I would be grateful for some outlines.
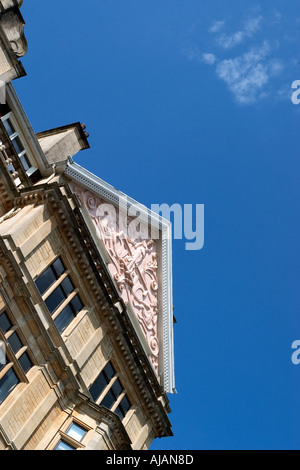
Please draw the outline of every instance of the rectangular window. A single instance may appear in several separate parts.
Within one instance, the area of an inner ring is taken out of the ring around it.
[[[89,391],[94,401],[116,413],[122,420],[131,406],[131,405],[124,389],[111,363],[109,362],[98,376],[90,388]]]
[[[70,427],[68,429],[66,433],[69,436],[79,442],[81,442],[87,433],[87,430],[83,428],[77,424],[76,423],[72,423]]]
[[[0,368],[0,405],[12,391],[18,383],[20,383],[25,377],[20,377],[21,373],[17,372],[18,368],[16,367],[17,363],[20,365],[25,375],[32,367],[33,365],[28,353],[27,348],[22,341],[17,326],[13,324],[13,323],[5,310],[4,312],[0,313],[0,338],[5,348],[5,361],[1,361]]]
[[[22,347],[23,346],[17,333],[15,332],[10,335],[7,341],[8,341],[8,343],[11,347],[14,353],[16,354]]]
[[[10,330],[12,326],[12,325],[6,313],[7,312],[3,312],[0,316],[0,328],[4,334]]]
[[[74,447],[67,443],[62,440],[61,439],[57,445],[54,450],[76,450],[75,447]]]
[[[40,293],[43,294],[50,288],[52,284],[57,281],[66,270],[61,260],[61,258],[57,258],[48,269],[45,270],[39,277],[36,281],[36,285],[38,288]]]
[[[115,413],[118,414],[121,419],[123,419],[128,411],[130,409],[131,405],[127,397],[125,396],[124,396],[119,405],[115,410]]]
[[[81,447],[80,444],[84,438],[88,431],[81,426],[73,422],[69,427],[66,432],[60,432],[61,436],[61,438],[58,443],[55,447],[54,450],[75,450],[79,447]]]
[[[21,136],[17,129],[15,124],[13,123],[14,119],[13,118],[12,113],[7,113],[2,119],[3,124],[7,133],[16,152],[19,158],[24,169],[27,173],[29,175],[37,169],[32,165],[28,157],[28,153],[24,146]],[[12,174],[16,169],[11,164],[8,169]]]
[[[25,374],[30,370],[33,364],[32,363],[27,353],[26,352],[22,354],[19,359],[19,363],[21,366]]]
[[[4,119],[3,122],[5,128],[9,136],[9,137],[15,133],[16,132],[14,127],[12,123],[10,118],[6,118],[8,119]]]
[[[13,369],[14,368],[10,368],[6,374],[0,379],[0,404],[3,402],[12,391],[15,387],[20,381],[17,376]]]
[[[83,305],[77,292],[61,259],[62,258],[57,258],[50,267],[45,270],[38,278],[35,283],[40,293],[41,294],[59,332],[62,333],[82,309]]]

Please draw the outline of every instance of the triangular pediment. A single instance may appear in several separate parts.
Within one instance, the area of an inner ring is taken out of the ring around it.
[[[166,392],[170,393],[174,392],[173,322],[171,255],[170,223],[152,212],[71,161],[66,169],[66,173],[71,179],[70,185],[71,189],[76,196],[84,212],[92,222],[91,230],[98,239],[111,276],[123,301],[127,307],[127,312],[142,341],[145,353],[149,359]]]

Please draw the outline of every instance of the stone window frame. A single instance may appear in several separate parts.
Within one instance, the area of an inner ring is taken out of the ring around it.
[[[101,371],[94,380],[92,384],[90,385],[89,389],[90,390],[98,378],[103,374],[106,367],[110,364],[113,369],[115,373],[111,378],[100,394],[94,402],[100,406],[106,406],[101,404],[105,398],[110,391],[115,383],[119,380],[122,390],[111,407],[108,409],[112,412],[115,413],[120,417],[121,421],[126,417],[128,413],[133,407],[132,402],[128,396],[128,390],[123,385],[123,381],[121,381],[120,376],[113,364],[112,361],[107,361]],[[124,398],[126,398],[130,405],[128,409],[123,416],[120,416],[117,411],[120,405]],[[91,394],[92,399],[94,399]]]
[[[14,318],[12,313],[6,306],[0,310],[0,317],[3,313],[8,317],[11,327],[4,333],[0,327],[0,341],[4,342],[5,348],[5,354],[7,362],[0,368],[0,380],[2,380],[9,371],[12,369],[18,380],[16,384],[9,392],[0,404],[0,407],[20,383],[29,383],[27,375],[32,369],[35,365],[32,355],[20,328]],[[9,338],[15,333],[16,333],[22,346],[18,351],[14,352],[9,342]],[[30,361],[31,365],[29,369],[25,372],[20,364],[19,359],[26,353]]]
[[[25,139],[22,134],[20,130],[16,119],[12,111],[9,112],[0,118],[5,128],[9,138],[17,153],[21,163],[27,175],[27,176],[31,176],[37,169],[37,167],[33,165],[32,161],[34,160],[26,144]],[[19,154],[13,143],[13,141],[17,139],[19,139],[24,149]],[[11,135],[8,131],[5,125],[5,121],[7,121],[10,120],[12,125],[15,132],[14,131]],[[18,177],[14,180],[17,187],[22,183],[21,182]],[[25,158],[27,163],[30,168],[25,169],[23,161],[21,161]],[[12,174],[15,170],[12,164],[8,168]]]
[[[84,442],[89,432],[92,428],[78,420],[73,418],[67,420],[67,421],[62,427],[50,445],[49,445],[47,450],[61,450],[56,447],[62,442],[73,448],[69,450],[77,450],[84,449],[86,446]],[[77,425],[85,431],[85,434],[81,440],[79,441],[69,435],[68,432],[73,424]]]
[[[56,289],[60,287],[64,280],[68,278],[71,282],[74,288],[60,305],[52,312],[48,310],[51,317],[56,328],[60,335],[64,335],[67,329],[80,314],[80,313],[84,311],[84,304],[82,300],[82,296],[79,293],[79,289],[75,285],[72,278],[73,278],[71,270],[67,266],[65,259],[66,257],[61,254],[59,254],[35,279],[35,284],[38,291],[46,307],[48,308],[46,304],[47,299],[54,293]],[[60,260],[64,268],[63,272],[42,294],[36,284],[36,283],[45,272],[51,268],[57,260]],[[60,315],[67,306],[71,305],[71,301],[78,297],[81,304],[81,309],[76,312],[78,313],[73,312],[74,317],[65,327],[61,332],[55,323],[55,321]]]

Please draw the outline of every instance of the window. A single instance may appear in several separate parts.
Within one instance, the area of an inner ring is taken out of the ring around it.
[[[18,383],[25,379],[25,374],[32,368],[33,364],[28,353],[27,348],[22,341],[17,326],[13,324],[7,312],[3,311],[0,315],[0,338],[2,346],[2,358],[0,366],[0,405],[12,391]]]
[[[50,313],[59,332],[62,333],[71,322],[82,309],[83,305],[77,292],[62,261],[61,258],[57,258],[50,267],[45,270],[38,278],[35,283]]]
[[[62,440],[61,439],[57,445],[54,450],[77,450],[73,446],[67,443]]]
[[[7,133],[20,160],[24,169],[29,177],[31,175],[38,169],[32,166],[28,157],[28,153],[25,148],[23,144],[22,139],[20,135],[15,126],[13,117],[11,112],[2,117],[2,121]],[[15,172],[15,168],[11,162],[8,166],[9,171],[11,174]],[[19,178],[16,178],[15,182],[18,186],[20,183]]]
[[[90,388],[89,391],[94,401],[116,413],[122,420],[131,406],[131,405],[126,395],[126,391],[124,390],[122,385],[115,370],[109,361],[103,370],[98,376]]]
[[[79,446],[80,448],[79,443],[81,443],[88,431],[79,425],[73,422],[69,427],[65,433],[61,432],[61,438],[58,443],[55,447],[54,450],[76,450]]]
[[[72,423],[70,427],[68,429],[66,433],[66,434],[74,439],[79,442],[81,442],[85,436],[87,432],[86,430],[77,424],[76,423]]]

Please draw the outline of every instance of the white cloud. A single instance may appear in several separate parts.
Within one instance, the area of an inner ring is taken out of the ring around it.
[[[216,60],[216,56],[214,54],[210,53],[203,53],[202,56],[202,62],[207,64],[208,65],[212,65],[214,64]]]
[[[211,27],[210,26],[209,32],[212,33],[216,33],[220,31],[224,26],[225,25],[225,21],[221,20],[223,21],[215,21]]]
[[[261,15],[254,17],[250,17],[245,21],[244,28],[235,32],[231,34],[226,34],[224,33],[217,37],[217,44],[225,49],[230,49],[241,43],[245,38],[250,38],[260,29],[263,18]]]
[[[244,35],[242,31],[238,31],[231,35],[223,34],[217,39],[218,44],[225,49],[230,49],[242,42],[244,38]]]
[[[215,48],[211,48],[211,35],[210,42],[206,46],[210,52],[204,52],[200,45],[193,42],[187,42],[182,51],[188,60],[211,66],[218,76],[227,86],[237,103],[250,106],[271,96],[281,100],[287,95],[286,86],[280,89],[284,76],[283,71],[286,71],[288,64],[287,60],[283,61],[281,58],[275,57],[274,51],[279,51],[280,42],[273,37],[272,42],[266,40],[259,46],[253,47],[253,41],[257,39],[257,34],[260,30],[266,38],[271,26],[280,25],[283,17],[281,13],[276,10],[262,15],[260,7],[249,11],[240,27],[230,31],[228,22],[224,20],[219,20],[212,23],[208,31],[214,35]],[[247,41],[249,45],[233,56],[232,51],[234,47]],[[298,63],[295,59],[290,65],[295,68]],[[216,44],[221,47],[223,51],[217,50]],[[223,54],[222,60],[219,54]],[[300,17],[295,20],[300,21]]]
[[[244,33],[245,35],[250,37],[251,36],[254,34],[260,29],[263,18],[262,15],[260,15],[256,17],[249,17],[245,23],[244,29]]]
[[[253,104],[267,95],[267,86],[275,70],[277,74],[282,70],[283,66],[279,60],[268,61],[268,57],[271,51],[269,43],[265,41],[260,48],[252,48],[247,52],[237,58],[224,60],[217,65],[216,70],[218,77],[225,82],[239,104]]]
[[[187,42],[182,46],[181,51],[184,56],[190,61],[195,61],[200,63],[204,63],[208,65],[213,65],[216,61],[216,57],[214,54],[210,53],[203,53],[199,48],[197,44],[191,42]]]

